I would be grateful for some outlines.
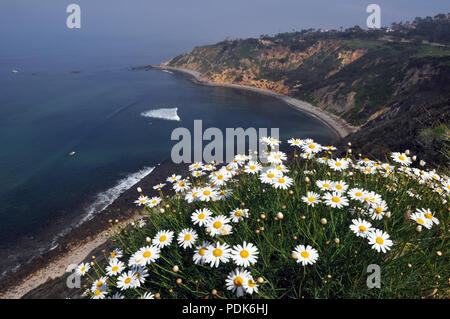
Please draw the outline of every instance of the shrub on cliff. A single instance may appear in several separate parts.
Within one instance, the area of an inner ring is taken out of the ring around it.
[[[341,298],[393,298],[448,297],[448,211],[446,207],[450,186],[448,177],[422,168],[424,164],[406,152],[391,154],[392,163],[380,163],[362,157],[354,158],[349,150],[345,159],[333,157],[334,147],[320,145],[310,140],[290,139],[289,143],[296,149],[292,158],[273,149],[281,142],[271,138],[264,138],[268,151],[258,155],[264,163],[257,161],[252,155],[237,155],[234,161],[220,168],[213,164],[193,163],[190,168],[191,176],[183,178],[176,175],[169,176],[167,184],[155,185],[161,196],[150,198],[141,193],[135,204],[146,207],[147,215],[127,228],[117,228],[113,238],[118,248],[107,255],[108,264],[81,264],[76,271],[87,278],[88,288],[84,295],[94,298]],[[175,192],[174,196],[164,195],[170,186]]]

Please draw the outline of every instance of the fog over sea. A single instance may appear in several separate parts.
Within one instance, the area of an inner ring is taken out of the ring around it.
[[[2,258],[0,276],[21,264],[57,245],[56,236],[98,213],[122,193],[152,171],[157,164],[169,158],[171,147],[176,143],[170,140],[172,130],[178,127],[192,128],[195,119],[203,119],[203,130],[209,127],[226,128],[280,128],[281,138],[296,137],[310,137],[322,143],[330,142],[336,137],[329,128],[317,120],[296,110],[274,98],[236,89],[203,86],[193,83],[184,75],[157,70],[143,71],[131,70],[131,67],[160,63],[190,48],[184,44],[177,47],[135,39],[117,42],[106,39],[84,39],[79,41],[52,38],[47,41],[38,41],[25,44],[13,39],[0,52],[0,254]]]

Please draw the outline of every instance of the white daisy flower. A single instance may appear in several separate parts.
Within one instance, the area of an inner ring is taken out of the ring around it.
[[[353,219],[352,221],[353,225],[350,225],[350,229],[359,237],[361,237],[366,238],[370,232],[374,231],[374,229],[370,223],[359,218],[357,219]]]
[[[108,286],[107,282],[108,278],[109,277],[103,276],[98,279],[94,281],[91,287],[91,291],[94,292],[98,289],[107,290]]]
[[[349,205],[348,199],[340,193],[338,192],[333,192],[331,193],[326,193],[324,196],[324,203],[328,206],[335,208],[341,208]]]
[[[199,162],[196,162],[194,163],[189,166],[189,170],[191,171],[195,171],[202,170],[203,166],[203,163]]]
[[[150,199],[146,196],[141,195],[134,203],[138,206],[146,205]]]
[[[248,211],[250,210],[246,209],[242,209],[238,208],[230,212],[230,217],[232,222],[236,223],[242,220],[244,219],[242,218],[246,218],[249,216]]]
[[[249,294],[258,293],[258,284],[254,281],[253,277],[249,276],[245,282],[244,280],[243,287],[245,291],[245,292]]]
[[[200,197],[199,197],[201,190],[200,188],[195,187],[186,193],[185,198],[188,203],[191,203],[195,201],[199,200]]]
[[[390,238],[388,234],[382,231],[382,230],[377,229],[372,232],[369,233],[368,236],[369,245],[372,245],[372,248],[380,252],[382,251],[384,253],[388,250],[390,250],[390,248],[393,244],[393,242],[388,238]]]
[[[342,171],[347,169],[349,164],[348,160],[337,158],[339,159],[332,159],[328,160],[328,164],[330,168],[336,171]]]
[[[201,201],[205,201],[207,202],[216,198],[217,196],[217,191],[211,187],[206,187],[202,189],[201,189],[199,197]]]
[[[333,190],[338,192],[343,193],[348,189],[348,185],[343,181],[337,181],[332,183],[332,188]]]
[[[397,152],[393,152],[391,156],[392,159],[403,166],[409,166],[412,162],[410,157],[409,157],[404,153]]]
[[[251,243],[247,243],[244,241],[242,245],[237,245],[233,246],[231,254],[231,257],[235,264],[239,266],[248,267],[251,265],[255,264],[257,261],[258,256],[259,252],[257,247]]]
[[[198,237],[197,233],[191,228],[186,228],[182,230],[181,231],[178,236],[178,244],[184,248],[185,249],[189,247],[190,249],[194,244]]]
[[[388,210],[388,207],[385,201],[381,200],[381,201],[375,203],[371,205],[371,218],[375,220],[381,220]]]
[[[227,217],[223,215],[218,215],[220,216],[214,216],[210,218],[209,222],[206,226],[210,231],[210,235],[213,237],[230,233],[229,225],[230,221]]]
[[[119,288],[122,290],[131,289],[129,288],[134,288],[135,286],[136,277],[134,272],[130,270],[130,271],[123,273],[122,275],[118,277],[116,285],[117,285],[117,288]]]
[[[149,200],[147,204],[148,207],[152,208],[156,206],[161,202],[161,198],[159,197],[153,197],[150,199]]]
[[[433,224],[433,223],[431,220],[431,219],[426,218],[424,214],[421,212],[416,212],[410,215],[410,219],[416,221],[417,223],[418,224],[430,230]]]
[[[173,188],[175,191],[176,192],[181,192],[189,189],[191,184],[188,180],[184,179],[180,179],[180,180],[174,183],[173,184]]]
[[[144,266],[152,262],[155,262],[160,256],[160,250],[161,249],[156,246],[152,245],[153,246],[146,246],[141,248],[136,252],[132,255],[135,257],[136,263],[133,264],[135,265],[139,265]]]
[[[267,155],[267,159],[270,163],[277,164],[281,164],[282,162],[283,161],[287,159],[287,157],[285,153],[278,151],[276,152],[270,152],[268,156]]]
[[[89,264],[90,263],[81,263],[80,266],[79,264],[75,270],[76,275],[80,276],[84,276],[90,269],[91,268]]]
[[[236,268],[235,270],[230,273],[229,274],[226,280],[226,285],[227,289],[232,291],[234,294],[235,292],[237,297],[241,297],[243,296],[245,291],[243,286],[245,281],[246,282],[249,280],[251,276],[249,272],[243,269]]]
[[[92,291],[93,295],[92,294],[92,299],[105,299],[105,298],[107,294],[107,290],[103,288],[98,288]]]
[[[117,248],[113,250],[108,257],[109,261],[113,260],[114,259],[118,259],[122,258],[123,254],[122,250],[121,250]]]
[[[201,209],[197,209],[193,214],[192,212],[191,219],[192,221],[195,225],[204,226],[208,224],[209,224],[211,217],[213,214],[209,209],[205,208]]]
[[[196,246],[195,251],[193,258],[194,263],[203,265],[205,262],[205,253],[209,246],[210,248],[211,244],[212,243],[205,241],[203,241],[200,245]]]
[[[308,206],[312,206],[313,207],[317,204],[321,202],[319,194],[309,191],[308,191],[306,195],[302,197],[302,201],[306,203]]]
[[[309,264],[314,264],[317,260],[319,256],[317,250],[308,245],[306,247],[303,245],[298,245],[294,250],[295,256],[296,254],[297,260],[296,258],[297,263],[302,263],[303,267]]]
[[[276,188],[285,190],[289,188],[293,183],[293,179],[287,176],[280,176],[277,178],[275,178],[272,185]]]
[[[303,145],[302,141],[299,139],[292,138],[287,141],[291,146],[295,146],[300,147]]]
[[[196,171],[192,171],[191,174],[193,177],[197,177],[197,178],[202,176],[205,175],[205,172],[204,172],[200,170]]]
[[[434,213],[429,210],[431,209],[417,209],[416,212],[421,213],[423,214],[425,218],[429,220],[433,223],[437,225],[439,225],[440,222],[439,221],[435,216],[434,218]]]
[[[272,184],[275,179],[282,176],[283,174],[277,170],[275,169],[270,169],[262,173],[261,174],[259,178],[260,179],[262,183],[271,184]]]
[[[160,183],[158,184],[154,186],[153,185],[153,189],[157,190],[161,190],[166,184],[164,183]]]
[[[162,248],[167,246],[171,244],[174,234],[174,232],[169,230],[160,230],[155,236],[152,241],[153,245],[154,245],[159,248]]]
[[[217,194],[216,200],[222,200],[228,198],[230,195],[231,197],[232,191],[229,189],[223,189],[219,191],[218,192],[218,196]]]
[[[226,183],[231,177],[231,173],[227,172],[229,171],[222,170],[220,170],[216,172],[211,173],[210,179],[214,184],[218,186],[222,186],[226,184]]]
[[[122,272],[125,268],[125,264],[117,259],[114,259],[110,261],[108,266],[106,268],[107,275],[111,277],[114,276],[116,276],[122,273]]]
[[[206,250],[205,252],[204,259],[205,263],[209,263],[211,267],[218,267],[220,263],[227,263],[231,257],[230,252],[231,254],[231,248],[225,243],[221,244],[219,242],[214,245],[209,246]]]
[[[179,175],[174,174],[166,179],[168,180],[167,181],[172,183],[176,182],[181,179],[181,176]]]
[[[365,192],[363,189],[357,188],[353,188],[348,191],[348,193],[349,197],[353,200],[356,200],[360,202],[364,201],[364,197]]]
[[[143,228],[146,224],[146,223],[143,219],[139,219],[135,224],[137,228]]]
[[[329,180],[318,180],[317,182],[316,180],[316,185],[323,191],[331,191],[332,189],[333,182]]]
[[[146,279],[145,278],[149,276],[147,269],[146,269],[141,265],[135,265],[137,266],[133,266],[131,270],[134,272],[135,280],[133,284],[134,286],[134,288],[140,287],[140,285],[144,283]]]
[[[254,161],[249,161],[245,167],[244,170],[244,172],[251,174],[257,174],[262,168],[262,166],[258,163]]]

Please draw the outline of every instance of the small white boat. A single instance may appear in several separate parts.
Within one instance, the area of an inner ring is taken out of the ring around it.
[[[161,70],[164,72],[171,74],[172,74],[174,73],[168,70]]]
[[[69,153],[70,156],[74,156],[75,154],[75,152],[73,151]]]
[[[13,68],[12,73],[18,73],[19,71],[15,69],[14,70]]]

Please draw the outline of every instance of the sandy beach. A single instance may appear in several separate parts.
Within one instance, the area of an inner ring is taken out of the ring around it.
[[[65,279],[69,273],[65,271],[69,265],[89,261],[92,255],[102,256],[101,250],[112,244],[108,240],[108,233],[110,226],[108,220],[118,219],[122,225],[126,225],[139,218],[139,210],[135,209],[133,202],[137,196],[136,187],[142,187],[146,196],[154,196],[152,186],[165,180],[169,173],[187,174],[186,165],[176,165],[168,163],[163,163],[147,176],[128,190],[106,209],[93,219],[72,232],[55,251],[48,252],[42,256],[38,262],[29,265],[9,279],[8,283],[1,287],[0,298],[54,298],[79,297],[81,290],[72,291],[67,295],[65,283]],[[204,85],[225,87],[248,90],[261,94],[272,96],[280,99],[302,112],[308,113],[321,121],[334,130],[339,137],[344,137],[357,130],[338,117],[308,103],[285,95],[254,87],[223,83],[211,82],[203,78],[199,72],[189,70],[167,67],[155,67],[184,73],[192,76],[195,82]]]
[[[344,120],[333,114],[312,105],[307,102],[282,94],[263,89],[250,86],[241,85],[226,83],[212,82],[207,79],[199,72],[191,70],[160,65],[162,66],[151,66],[154,68],[181,72],[192,76],[195,82],[201,84],[211,86],[216,86],[247,90],[261,94],[272,96],[281,100],[302,112],[304,112],[318,119],[332,129],[341,138],[345,137],[350,134],[356,132],[358,128],[350,125]]]

